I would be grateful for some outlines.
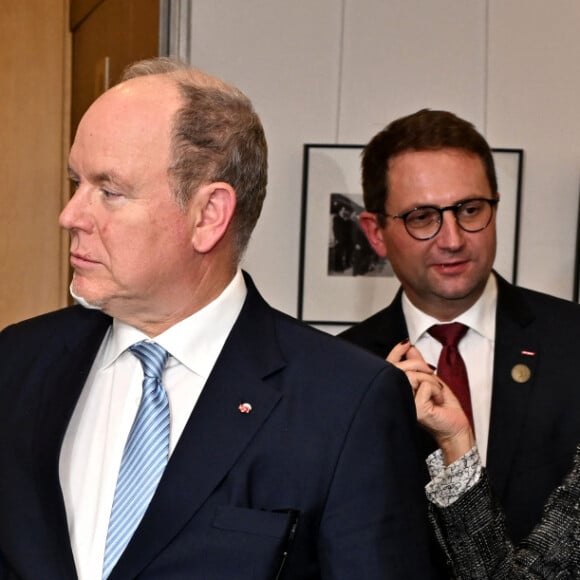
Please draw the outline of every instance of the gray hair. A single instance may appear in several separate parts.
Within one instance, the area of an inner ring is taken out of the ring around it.
[[[249,99],[238,89],[216,78],[177,60],[161,57],[134,63],[125,70],[121,80],[126,81],[140,76],[166,74],[174,79],[183,99],[183,104],[174,117],[172,132],[172,159],[169,170],[177,200],[183,208],[202,184],[222,180],[232,186],[236,192],[236,207],[231,226],[233,231],[235,259],[239,262],[248,243],[261,211],[266,192],[267,178],[267,145],[262,124]]]

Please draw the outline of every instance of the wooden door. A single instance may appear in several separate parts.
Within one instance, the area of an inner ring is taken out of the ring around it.
[[[93,100],[107,88],[116,83],[125,67],[136,60],[153,57],[159,54],[160,0],[71,0],[72,64],[71,132],[73,136],[80,119]]]

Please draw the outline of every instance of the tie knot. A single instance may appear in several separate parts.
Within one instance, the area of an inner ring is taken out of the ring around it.
[[[161,382],[162,373],[168,358],[168,352],[155,342],[141,341],[128,348],[140,361],[142,365],[144,375],[148,377],[157,379]]]
[[[428,332],[437,340],[445,346],[457,346],[462,337],[466,334],[468,328],[466,325],[459,323],[451,323],[447,324],[435,325],[428,329]]]

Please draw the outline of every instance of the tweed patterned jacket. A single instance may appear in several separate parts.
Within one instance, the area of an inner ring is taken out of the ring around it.
[[[485,469],[479,482],[449,507],[439,508],[431,503],[429,516],[438,541],[445,552],[455,578],[459,580],[565,580],[580,579],[580,444],[577,449],[573,468],[564,481],[551,495],[544,509],[542,520],[528,537],[517,547],[513,546],[507,535],[504,517],[498,504],[493,495]]]

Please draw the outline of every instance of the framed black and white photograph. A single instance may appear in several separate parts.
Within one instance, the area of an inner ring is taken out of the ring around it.
[[[305,144],[303,154],[303,172],[298,309],[298,318],[314,325],[349,325],[360,321],[386,306],[391,301],[400,285],[388,261],[377,258],[358,223],[358,217],[364,209],[360,172],[362,145]],[[519,149],[493,149],[501,201],[497,215],[498,249],[494,268],[510,282],[516,283],[523,151]]]

